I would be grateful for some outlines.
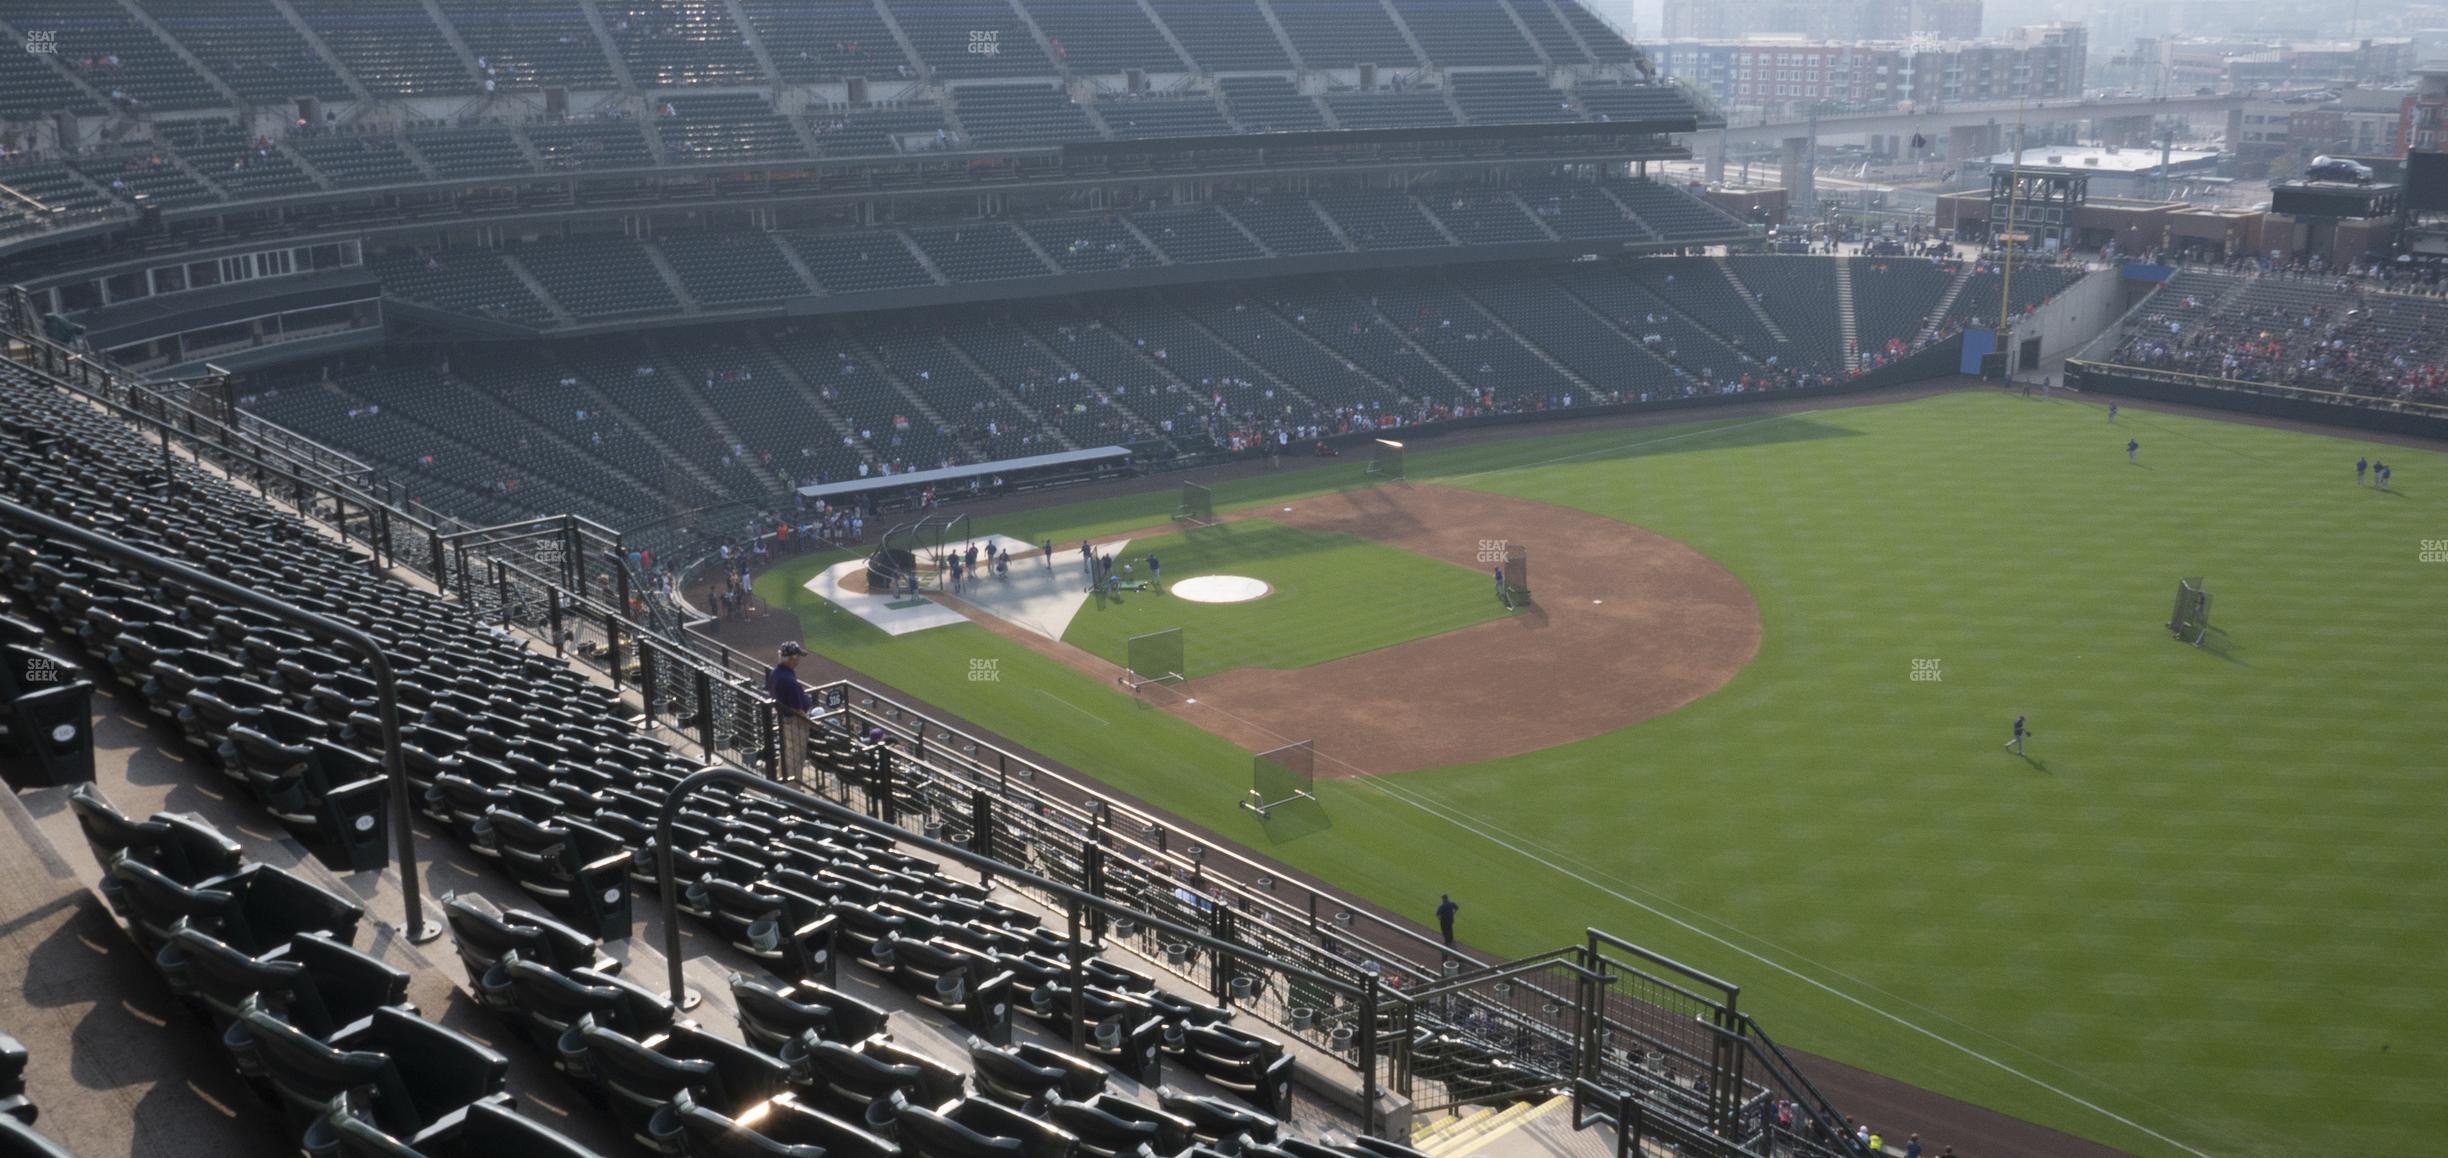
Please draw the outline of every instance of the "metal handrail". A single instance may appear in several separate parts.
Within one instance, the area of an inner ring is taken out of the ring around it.
[[[397,677],[389,659],[375,640],[359,628],[228,581],[106,535],[46,515],[0,497],[0,519],[15,520],[40,531],[50,538],[69,542],[311,629],[360,655],[374,683],[392,805],[393,838],[405,902],[405,932],[412,945],[431,942],[441,935],[440,925],[425,921],[415,859],[415,839],[411,826],[411,790],[402,750]]]
[[[664,950],[671,1001],[680,1008],[693,1008],[699,1000],[686,987],[673,828],[683,802],[701,790],[719,783],[758,793],[837,823],[888,836],[894,840],[1063,900],[1073,919],[1073,953],[1079,949],[1078,916],[1083,909],[1133,921],[1233,959],[1250,955],[1247,947],[1098,896],[956,844],[920,835],[796,787],[771,781],[735,767],[716,765],[691,774],[665,793],[656,825],[656,857],[659,892],[664,913]],[[1375,976],[1357,986],[1289,962],[1266,957],[1265,966],[1294,980],[1354,999],[1358,1009],[1356,1034],[1363,1084],[1364,1132],[1374,1132],[1379,1090],[1376,1069],[1379,1002],[1387,997],[1408,1005],[1400,994],[1381,994]]]

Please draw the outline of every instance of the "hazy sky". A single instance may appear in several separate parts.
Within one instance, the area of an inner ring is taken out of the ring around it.
[[[1663,0],[1583,0],[1591,7],[1615,22],[1618,27],[1633,28],[1636,39],[1654,39],[1661,27]]]

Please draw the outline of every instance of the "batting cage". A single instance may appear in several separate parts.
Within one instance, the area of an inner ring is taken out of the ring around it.
[[[1130,637],[1126,642],[1127,655],[1126,670],[1120,681],[1135,691],[1149,684],[1184,681],[1186,677],[1184,630],[1179,627]]]
[[[1404,457],[1405,447],[1401,442],[1380,439],[1375,441],[1372,457],[1367,467],[1367,474],[1382,480],[1406,480]]]
[[[945,585],[947,566],[951,554],[969,546],[971,522],[966,514],[932,514],[887,530],[867,560],[869,591],[876,593],[937,589]]]
[[[1305,740],[1253,755],[1252,761],[1252,785],[1247,798],[1241,802],[1244,808],[1266,819],[1274,809],[1297,800],[1313,800],[1315,756],[1314,741]]]
[[[1180,501],[1174,516],[1174,520],[1198,526],[1212,525],[1215,521],[1212,491],[1208,487],[1192,482],[1183,482]]]
[[[2204,580],[2199,577],[2180,578],[2174,608],[2168,627],[2174,638],[2200,646],[2209,628],[2211,597],[2204,587]]]

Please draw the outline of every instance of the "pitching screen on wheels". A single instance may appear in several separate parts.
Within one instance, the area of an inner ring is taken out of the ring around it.
[[[1517,595],[1526,597],[1531,592],[1531,583],[1528,568],[1528,554],[1526,546],[1510,545],[1506,549],[1504,562],[1506,587]]]
[[[1212,491],[1200,484],[1185,482],[1182,486],[1180,508],[1176,517],[1183,520],[1203,523],[1212,522],[1214,518]]]
[[[1140,682],[1186,679],[1184,630],[1176,628],[1130,637],[1127,641],[1127,669]]]
[[[1314,745],[1312,741],[1303,741],[1257,754],[1253,757],[1252,776],[1253,794],[1265,803],[1279,803],[1311,791],[1314,778]]]
[[[2197,629],[2207,621],[2209,597],[2200,578],[2185,578],[2180,581],[2169,626],[2171,632],[2180,636]]]

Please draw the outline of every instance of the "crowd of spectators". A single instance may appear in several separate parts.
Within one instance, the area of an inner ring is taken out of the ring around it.
[[[2143,310],[2106,361],[2232,381],[2276,384],[2394,403],[2448,404],[2448,310],[2437,279],[2380,266],[2333,272],[2309,266],[2263,273],[2237,265],[2255,279],[2206,301],[2206,289],[2164,288]]]

